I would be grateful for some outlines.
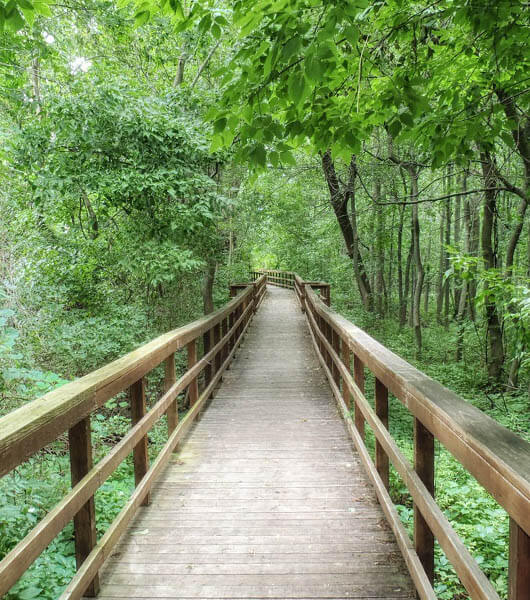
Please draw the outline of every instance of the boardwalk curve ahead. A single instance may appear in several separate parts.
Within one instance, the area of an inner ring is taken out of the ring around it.
[[[107,562],[101,576],[100,600],[146,598],[273,598],[280,599],[413,598],[414,590],[398,547],[340,417],[327,382],[315,355],[305,320],[292,292],[271,286],[251,326],[246,339],[216,395],[183,442],[154,487],[150,506],[141,507],[133,524]]]

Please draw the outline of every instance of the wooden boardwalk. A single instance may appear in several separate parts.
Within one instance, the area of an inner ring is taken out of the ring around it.
[[[151,505],[140,509],[132,526],[112,553],[102,573],[100,599],[169,598],[195,598],[222,599],[414,598],[414,589],[394,539],[339,416],[329,388],[312,347],[308,329],[293,292],[269,286],[268,293],[253,322],[243,346],[216,395],[154,487]]]

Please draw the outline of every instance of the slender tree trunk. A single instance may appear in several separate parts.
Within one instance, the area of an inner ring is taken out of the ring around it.
[[[205,315],[214,312],[213,289],[217,265],[214,260],[209,260],[203,277],[202,293],[203,301],[203,310]]]
[[[183,83],[184,77],[185,66],[188,58],[186,54],[184,53],[179,57],[177,65],[177,69],[173,83],[173,87],[179,87]]]
[[[397,266],[398,288],[399,323],[401,328],[406,322],[406,302],[403,301],[405,297],[403,287],[403,273],[402,256],[403,234],[403,228],[405,209],[405,205],[400,206],[397,245]]]
[[[460,251],[461,238],[462,198],[460,195],[455,198],[454,228],[454,246]],[[460,301],[460,288],[455,286],[454,287],[454,294],[455,298],[454,315],[455,319],[458,312]],[[461,177],[458,183],[461,191],[465,191],[465,177]]]
[[[367,311],[373,311],[373,299],[372,290],[366,272],[363,259],[360,251],[357,227],[355,182],[357,175],[355,156],[352,157],[349,167],[348,185],[342,191],[329,150],[321,155],[323,171],[330,195],[330,201],[343,237],[347,253],[352,261],[355,275],[363,305]],[[348,213],[348,202],[350,203],[351,217]]]
[[[488,151],[482,150],[481,158],[484,186],[487,190],[485,194],[483,213],[481,243],[482,241],[482,254],[486,269],[493,269],[497,266],[496,261],[496,256],[493,241],[493,236],[495,225],[496,203],[496,192],[489,188],[494,188],[496,184],[492,159]],[[504,361],[504,352],[501,321],[495,299],[489,293],[486,285],[484,306],[487,328],[487,355],[486,360],[488,377],[497,382],[501,379]]]
[[[412,317],[418,358],[422,350],[422,336],[420,308],[421,306],[421,297],[424,279],[424,269],[421,258],[420,235],[419,212],[418,203],[412,204],[412,231],[414,248],[413,253],[414,265],[416,273],[412,309]],[[418,199],[418,171],[416,167],[409,166],[408,170],[411,182],[411,199]]]
[[[384,221],[383,206],[376,206],[376,263],[375,285],[376,311],[381,317],[384,313],[383,305],[384,285],[384,250],[383,237]],[[376,202],[380,202],[381,192],[381,184],[378,176],[375,173],[374,197]]]
[[[445,232],[444,269],[444,276],[449,269],[449,254],[447,249],[451,243],[451,199],[446,200],[445,213],[446,217]],[[448,328],[449,322],[450,300],[450,280],[446,278],[443,284],[444,292],[444,300],[443,322],[446,329]],[[449,184],[447,187],[448,191],[450,190]]]
[[[444,283],[443,279],[444,273],[444,263],[445,259],[444,242],[444,218],[443,214],[440,214],[439,243],[439,263],[438,267],[437,290],[436,315],[437,322],[442,325],[442,316],[444,293]]]
[[[458,300],[457,311],[455,317],[457,324],[457,339],[455,355],[455,361],[460,362],[463,358],[465,323],[465,319],[468,297],[468,293],[469,283],[467,279],[464,279],[458,295]],[[471,216],[470,199],[465,196],[463,209],[464,229],[464,252],[469,255],[471,252],[472,235]],[[467,173],[465,173],[462,182],[462,190],[464,193],[467,189]],[[459,232],[458,237],[461,237]]]
[[[412,299],[413,282],[412,263],[414,244],[411,234],[411,239],[406,263],[405,274],[405,284],[402,309],[400,313],[400,325],[405,325],[407,321],[407,306],[409,298],[409,292]],[[412,328],[412,318],[411,320],[412,310],[409,310],[409,324]]]

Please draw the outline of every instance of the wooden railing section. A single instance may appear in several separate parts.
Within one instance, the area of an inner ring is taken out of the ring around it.
[[[346,424],[403,555],[420,598],[434,600],[434,539],[438,542],[472,599],[483,600],[498,600],[499,596],[435,501],[435,466],[434,439],[438,440],[496,500],[510,515],[508,594],[510,600],[530,600],[530,445],[473,406],[390,351],[328,306],[314,291],[315,282],[304,282],[296,273],[276,271],[253,271],[255,280],[265,274],[268,282],[294,290],[306,317],[316,351]],[[389,391],[412,413],[414,421],[414,463],[413,467],[400,450],[388,430],[388,407]],[[389,466],[390,462],[401,477],[411,495],[414,505],[414,540],[410,540],[389,495]],[[369,369],[375,378],[374,406],[366,399],[364,391],[365,369]],[[375,437],[375,463],[365,444],[365,425],[370,427]]]
[[[8,473],[64,433],[68,431],[72,489],[0,562],[0,597],[7,593],[39,555],[70,521],[74,520],[77,572],[60,599],[64,600],[96,595],[99,587],[98,572],[140,505],[148,504],[150,490],[154,482],[220,380],[223,372],[227,368],[265,293],[266,278],[263,274],[253,282],[239,286],[243,290],[218,311],[161,336],[121,358],[24,406],[0,419],[0,477]],[[94,467],[92,459],[90,415],[116,394],[128,389],[131,406],[131,429]],[[101,538],[97,541],[94,502],[94,493],[132,451],[136,488],[124,507]],[[164,394],[150,409],[146,411],[145,376],[163,362],[165,366]],[[168,439],[150,467],[149,463],[147,434],[164,414],[167,415]],[[187,351],[187,371],[176,380],[175,353],[182,350]],[[178,395],[188,391],[189,409],[180,423],[178,417]],[[205,373],[201,391],[198,382],[200,373]],[[198,359],[198,350],[202,345],[202,356]]]

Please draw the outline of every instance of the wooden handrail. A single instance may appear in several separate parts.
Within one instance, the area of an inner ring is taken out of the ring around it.
[[[167,462],[178,441],[185,435],[200,410],[211,395],[239,345],[254,313],[262,300],[266,289],[266,278],[264,274],[253,283],[247,284],[240,294],[214,313],[159,337],[125,356],[12,412],[0,419],[0,475],[4,475],[66,431],[77,444],[71,448],[72,489],[0,562],[0,596],[4,595],[70,520],[74,519],[78,571],[62,598],[81,598],[83,594],[96,595],[98,590],[98,569],[141,504],[149,501],[149,491],[159,471]],[[92,466],[90,435],[90,414],[115,394],[127,388],[131,389],[133,424],[129,431],[96,466]],[[96,491],[134,448],[136,491],[100,541],[96,544],[93,499]],[[163,361],[166,365],[165,392],[150,410],[144,412],[143,377]],[[168,416],[168,440],[150,468],[147,456],[147,433],[166,412]],[[188,370],[175,382],[174,353],[185,347],[188,351]],[[189,392],[190,410],[178,425],[177,396],[187,388]],[[207,334],[210,339],[213,329],[222,330],[222,335],[211,346],[205,346],[202,357],[197,359],[197,341]],[[208,368],[210,372],[205,388],[199,396],[197,383],[199,374]]]
[[[289,271],[284,278],[279,272],[259,271],[276,280],[291,282],[307,320],[316,351],[365,468],[373,483],[380,502],[394,533],[421,598],[430,599],[435,598],[432,586],[434,571],[434,537],[438,541],[473,599],[498,599],[498,595],[456,533],[434,500],[434,439],[439,440],[479,483],[491,494],[510,516],[509,600],[528,600],[530,596],[530,445],[519,437],[458,396],[399,357],[335,311],[313,289],[324,282],[307,282]],[[410,412],[414,419],[414,467],[402,454],[388,430],[388,395],[390,391]],[[408,489],[414,502],[414,544],[410,541],[388,494],[389,460],[400,475]],[[364,368],[371,370],[375,380],[374,408],[364,396]],[[365,423],[372,429],[376,442],[374,464],[364,442]],[[350,408],[354,409],[354,420],[350,415]]]

